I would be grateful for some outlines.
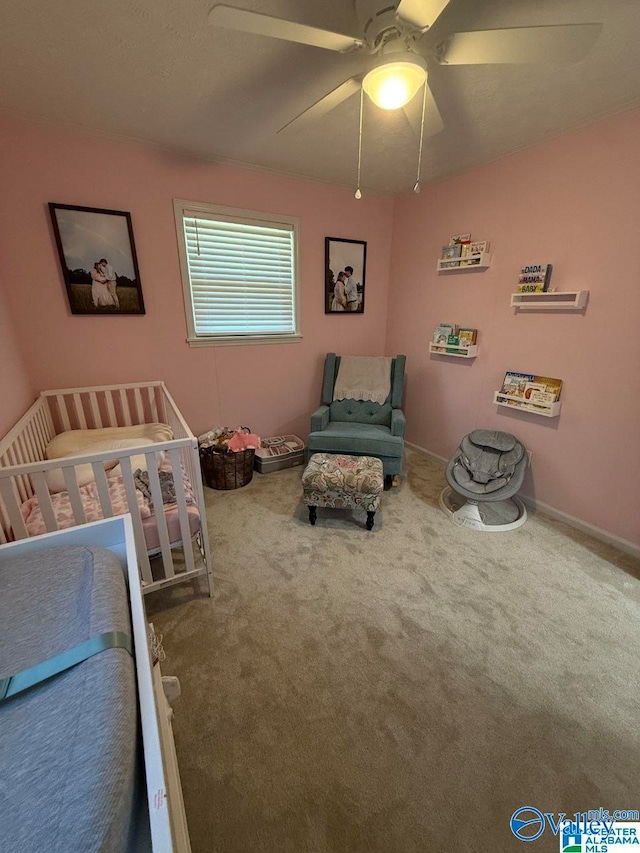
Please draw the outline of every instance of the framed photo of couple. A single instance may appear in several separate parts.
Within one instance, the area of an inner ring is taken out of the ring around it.
[[[105,209],[48,203],[71,314],[141,314],[145,313],[130,213]]]
[[[329,237],[325,239],[325,314],[364,314],[365,292],[366,256],[367,243],[365,241]]]

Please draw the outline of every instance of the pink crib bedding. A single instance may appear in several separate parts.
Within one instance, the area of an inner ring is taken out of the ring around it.
[[[159,549],[159,535],[154,511],[141,491],[136,489],[138,508],[142,521],[146,544],[149,551]],[[34,495],[22,504],[21,510],[29,535],[34,536],[46,533],[47,529],[37,497]],[[104,518],[96,483],[94,481],[79,487],[82,503],[87,523]],[[74,527],[76,523],[68,492],[64,491],[50,495],[52,506],[59,529]],[[129,512],[123,478],[121,475],[110,476],[107,472],[107,482],[114,516]],[[200,517],[193,489],[183,469],[182,471],[191,535],[195,535],[200,528]],[[177,504],[165,504],[164,509],[171,544],[175,544],[182,539],[179,522]],[[160,470],[171,470],[170,466],[162,465]]]

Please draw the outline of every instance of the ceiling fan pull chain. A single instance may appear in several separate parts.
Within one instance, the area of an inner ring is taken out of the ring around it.
[[[359,126],[358,149],[357,183],[357,188],[355,193],[355,197],[357,200],[361,199],[362,195],[360,186],[361,172],[362,135],[363,123],[363,114],[364,90],[361,86],[360,93],[360,103]]]
[[[427,93],[427,85],[425,80],[424,88],[420,135],[417,172],[417,179],[413,189],[416,194],[420,192],[420,180],[424,129]]]

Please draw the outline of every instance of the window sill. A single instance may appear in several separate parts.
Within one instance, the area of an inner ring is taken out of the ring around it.
[[[302,341],[302,334],[295,334],[293,335],[271,336],[261,337],[257,336],[235,337],[187,338],[187,342],[190,347],[199,347],[247,345],[283,344],[298,343]]]

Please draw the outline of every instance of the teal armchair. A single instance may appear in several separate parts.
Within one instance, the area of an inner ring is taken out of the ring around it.
[[[317,452],[356,455],[367,455],[377,457],[382,461],[385,477],[402,473],[403,450],[406,419],[401,409],[406,356],[400,354],[391,360],[391,391],[384,404],[350,399],[333,401],[334,387],[340,363],[340,356],[330,352],[325,359],[321,406],[311,415],[311,430],[307,442],[309,456]]]

